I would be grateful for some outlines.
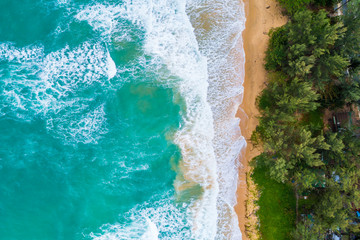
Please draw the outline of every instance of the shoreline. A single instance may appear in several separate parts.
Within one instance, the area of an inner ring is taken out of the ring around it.
[[[239,170],[238,186],[237,191],[237,203],[235,210],[238,216],[239,224],[242,234],[242,240],[248,239],[246,228],[247,224],[254,225],[249,220],[247,212],[247,203],[249,192],[246,177],[251,170],[249,163],[253,158],[260,154],[260,150],[255,148],[250,142],[250,138],[258,123],[257,117],[259,113],[255,103],[257,97],[263,89],[266,78],[266,71],[264,67],[264,61],[265,53],[268,43],[269,38],[268,33],[270,29],[284,25],[287,21],[286,17],[282,15],[278,2],[275,0],[240,0],[245,2],[246,26],[242,34],[245,53],[245,76],[243,85],[244,89],[243,101],[238,110],[236,115],[241,119],[240,124],[241,132],[247,142],[246,149],[240,157],[241,166]]]

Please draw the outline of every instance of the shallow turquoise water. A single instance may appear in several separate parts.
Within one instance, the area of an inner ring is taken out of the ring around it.
[[[1,219],[6,220],[0,225],[1,236],[5,239],[52,239],[55,235],[62,239],[79,238],[84,233],[95,231],[103,224],[121,221],[121,216],[138,204],[151,200],[156,201],[168,191],[172,192],[172,184],[175,174],[171,169],[169,159],[173,158],[178,159],[178,149],[165,139],[165,135],[179,124],[178,111],[179,107],[172,103],[172,92],[168,89],[144,84],[126,86],[105,96],[101,96],[96,100],[107,105],[103,108],[107,118],[107,132],[102,135],[97,144],[71,143],[67,144],[69,140],[57,138],[47,130],[45,120],[37,119],[27,122],[16,119],[5,118],[0,121],[1,141],[1,175],[0,179]],[[67,116],[61,121],[67,121]]]
[[[0,0],[0,204],[0,239],[87,239],[117,232],[119,239],[138,239],[148,231],[147,220],[158,214],[173,215],[175,219],[163,224],[173,224],[181,220],[181,231],[188,232],[184,207],[175,203],[173,183],[176,174],[172,167],[180,160],[180,151],[173,141],[173,136],[180,126],[182,100],[176,92],[176,87],[168,85],[166,78],[174,78],[161,63],[152,62],[152,56],[143,52],[144,30],[119,14],[110,17],[115,29],[107,32],[107,26],[97,28],[97,24],[107,23],[108,12],[96,19],[90,16],[88,21],[76,18],[77,14],[89,6],[98,6],[95,1],[84,1]],[[171,237],[178,226],[171,229],[162,228],[159,237]],[[121,1],[101,1],[108,6],[123,6]],[[119,73],[114,74],[113,60]],[[150,212],[161,207],[165,209]]]
[[[244,58],[241,35],[245,22],[244,6],[239,0],[0,0],[0,239],[37,239],[100,239],[181,240],[242,239],[235,212],[238,165],[238,157],[245,143],[239,128],[239,119],[234,117],[241,100]]]

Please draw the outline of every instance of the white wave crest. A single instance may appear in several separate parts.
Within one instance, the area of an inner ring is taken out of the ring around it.
[[[9,70],[8,77],[1,80],[4,82],[4,94],[13,111],[24,108],[37,114],[51,112],[57,112],[63,108],[68,106],[69,102],[65,102],[64,99],[69,93],[92,84],[96,82],[103,85],[107,79],[106,76],[113,77],[115,69],[113,61],[110,61],[108,53],[105,48],[98,44],[92,45],[89,43],[85,43],[79,47],[72,50],[68,46],[55,52],[45,55],[43,47],[33,47],[17,48],[9,44],[0,44],[0,52],[4,52],[5,54],[0,55],[0,60],[8,62]],[[19,65],[13,65],[16,63],[22,63]]]
[[[31,61],[35,62],[41,60],[44,56],[43,46],[31,46],[24,48],[18,48],[13,45],[14,44],[8,43],[0,43],[0,61],[6,61],[19,63]]]
[[[90,26],[92,26],[95,31],[101,31],[103,35],[110,35],[115,27],[117,23],[116,19],[118,18],[123,11],[123,8],[119,6],[108,6],[101,4],[97,4],[92,6],[85,6],[83,10],[82,10],[76,14],[75,18],[81,21],[87,21]]]
[[[178,89],[185,102],[186,114],[183,118],[184,124],[180,130],[175,134],[174,142],[181,148],[182,158],[179,168],[180,169],[175,185],[179,195],[189,187],[193,187],[197,185],[201,186],[203,192],[199,199],[193,202],[191,207],[193,239],[214,239],[216,232],[217,213],[216,204],[216,200],[218,192],[218,188],[216,172],[216,163],[212,144],[213,136],[213,119],[211,110],[207,100],[207,66],[206,59],[200,54],[195,36],[190,22],[185,11],[185,1],[149,1],[149,8],[139,16],[146,16],[146,19],[133,19],[133,22],[141,22],[146,32],[146,36],[144,50],[166,65],[171,74],[180,78]],[[134,2],[140,4],[140,0]],[[142,11],[141,7],[138,11]]]
[[[101,227],[103,231],[101,234],[97,234],[91,233],[90,236],[95,240],[132,240],[136,239],[141,240],[158,240],[159,231],[154,223],[150,219],[146,218],[146,222],[134,220],[130,226],[126,226],[119,224],[115,224],[113,225],[107,224]],[[145,224],[145,229],[143,228]]]
[[[7,63],[7,74],[1,78],[3,88],[0,92],[0,96],[3,100],[0,106],[0,112],[4,115],[11,114],[17,117],[30,119],[34,117],[43,117],[48,123],[48,129],[62,135],[61,136],[71,142],[96,143],[100,136],[106,132],[104,122],[106,121],[102,105],[92,111],[84,108],[92,99],[88,98],[76,99],[77,93],[89,88],[94,84],[99,84],[103,86],[110,79],[116,75],[116,66],[109,53],[103,45],[86,42],[79,47],[72,49],[68,46],[53,52],[46,54],[43,46],[30,46],[19,48],[11,44],[0,44],[0,60]],[[50,126],[57,126],[56,131]],[[62,124],[68,120],[69,124]]]
[[[181,206],[175,206],[173,202],[174,200],[170,193],[164,193],[163,195],[154,197],[158,197],[162,200],[155,201],[153,198],[147,202],[136,206],[127,213],[125,215],[126,219],[131,222],[128,224],[123,223],[105,224],[100,228],[100,233],[91,233],[90,236],[95,240],[131,240],[135,239],[144,240],[155,240],[159,239],[166,240],[177,240],[192,239],[190,228],[190,222],[188,222],[186,211],[188,211],[188,205],[184,204]]]
[[[112,78],[116,75],[117,70],[116,69],[116,65],[115,63],[111,57],[109,52],[107,52],[107,59],[108,65],[107,63],[108,69],[107,73],[110,80]]]
[[[216,234],[217,216],[216,202],[218,190],[216,163],[212,141],[214,136],[212,111],[207,101],[207,61],[200,53],[193,29],[185,10],[186,1],[176,0],[163,1],[141,0],[126,0],[119,6],[114,6],[110,4],[95,4],[91,6],[86,6],[76,16],[77,20],[87,21],[95,31],[99,31],[104,36],[108,36],[115,32],[119,19],[128,21],[144,31],[145,37],[143,48],[146,54],[151,56],[152,66],[166,66],[167,72],[164,83],[177,89],[185,101],[186,113],[183,117],[184,124],[175,136],[174,142],[181,148],[182,158],[177,179],[174,184],[180,196],[186,188],[198,185],[203,189],[202,196],[191,205],[191,216],[193,220],[193,239],[214,239]],[[157,70],[158,74],[165,72],[161,69]],[[121,35],[126,38],[126,33]]]
[[[158,240],[159,238],[158,239],[159,232],[156,226],[150,219],[146,218],[148,227],[148,230],[142,235],[140,240]]]
[[[62,116],[52,118],[47,121],[47,127],[49,131],[55,133],[55,136],[59,136],[66,139],[65,143],[79,143],[79,142],[87,144],[90,143],[97,143],[101,136],[107,132],[105,114],[104,109],[104,105],[102,105],[89,112],[88,107],[82,106],[78,108],[72,107],[71,111],[66,111],[66,113],[60,115]]]
[[[245,20],[244,5],[242,1],[234,0],[214,0],[210,1],[188,0],[187,11],[194,27],[201,51],[208,58],[209,87],[208,100],[211,106],[214,118],[214,122],[215,136],[213,141],[215,153],[217,161],[217,170],[219,185],[219,193],[217,201],[217,208],[219,212],[217,234],[216,239],[232,239],[236,240],[241,239],[241,234],[238,223],[238,218],[235,212],[234,207],[237,201],[236,196],[239,162],[238,160],[242,150],[246,147],[245,139],[242,137],[239,125],[240,121],[235,115],[242,100],[245,56],[241,34],[245,27]]]

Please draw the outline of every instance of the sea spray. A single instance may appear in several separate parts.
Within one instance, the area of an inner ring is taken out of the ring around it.
[[[209,81],[208,100],[211,106],[214,118],[214,124],[215,136],[213,140],[213,144],[217,163],[217,170],[219,186],[219,193],[217,201],[218,216],[217,233],[216,239],[241,239],[241,234],[238,224],[238,218],[234,210],[237,201],[236,196],[239,163],[238,161],[241,151],[245,148],[246,144],[245,139],[242,137],[239,126],[240,119],[235,117],[238,108],[242,101],[245,56],[243,48],[242,36],[242,32],[245,27],[245,20],[244,5],[242,1],[234,0],[219,1],[215,0],[211,1],[206,1],[188,0],[187,11],[193,25],[199,45],[201,53],[207,57]]]
[[[145,22],[144,26],[146,31],[145,46],[145,52],[156,57],[155,59],[166,65],[171,74],[180,78],[178,89],[185,102],[186,114],[183,118],[184,124],[181,130],[176,133],[174,141],[181,149],[182,157],[179,168],[181,177],[176,180],[175,185],[179,195],[188,188],[200,185],[203,190],[201,197],[189,206],[192,210],[193,226],[192,225],[193,233],[195,239],[212,239],[215,237],[217,216],[216,207],[215,207],[218,188],[216,177],[216,164],[212,147],[213,130],[212,121],[212,114],[209,106],[207,102],[207,69],[206,60],[200,55],[193,30],[185,11],[185,2],[180,1],[158,2],[149,2],[150,9],[146,9],[146,13],[140,15],[147,16],[146,20],[136,18],[135,22]],[[142,1],[138,3],[142,7],[136,12],[143,10],[144,2]],[[137,7],[137,2],[132,1],[132,8]]]
[[[60,239],[161,239],[181,240],[188,239],[239,239],[239,234],[233,210],[236,183],[228,184],[231,179],[236,179],[236,158],[243,142],[236,127],[238,120],[232,117],[240,100],[238,82],[224,81],[217,72],[229,79],[236,73],[242,78],[241,65],[231,65],[226,53],[238,50],[234,44],[241,40],[238,21],[231,31],[205,36],[201,26],[195,25],[196,14],[216,9],[230,8],[216,15],[223,24],[233,22],[237,14],[228,19],[229,14],[240,6],[227,3],[208,2],[208,8],[204,9],[204,2],[173,0],[55,1],[30,0],[31,4],[15,5],[9,0],[8,9],[0,9],[0,14],[11,13],[4,23],[0,23],[0,177],[0,217],[8,220],[0,226],[0,235],[8,239],[49,239],[56,236]],[[221,52],[218,44],[223,37],[230,40]],[[30,16],[25,23],[15,13],[21,10],[23,17]],[[37,28],[32,35],[24,25]],[[229,179],[224,180],[225,169],[229,170]],[[218,99],[225,100],[224,104],[216,105]],[[210,23],[219,30],[222,26]],[[21,231],[14,227],[21,226]],[[45,26],[43,22],[52,23]]]
[[[201,187],[201,196],[189,204],[192,221],[192,237],[196,239],[214,239],[216,232],[217,213],[216,204],[218,185],[216,178],[216,163],[212,147],[213,131],[211,108],[207,102],[207,66],[206,59],[200,54],[194,32],[185,10],[185,1],[162,1],[158,2],[150,1],[124,1],[121,6],[105,5],[99,5],[89,6],[75,16],[79,19],[85,20],[105,37],[117,29],[113,18],[122,18],[130,21],[144,31],[144,52],[152,56],[151,65],[164,65],[169,72],[163,83],[175,87],[184,100],[185,115],[183,115],[183,127],[175,134],[174,141],[180,148],[182,153],[181,160],[177,168],[179,172],[174,184],[177,191],[178,199],[190,188]],[[176,81],[171,83],[172,79]],[[177,76],[173,78],[169,76]]]
[[[174,142],[181,148],[182,158],[179,168],[181,172],[182,178],[177,178],[175,185],[179,195],[188,188],[200,185],[203,191],[201,197],[191,204],[193,221],[193,233],[195,239],[213,239],[215,235],[217,216],[215,204],[218,188],[216,177],[216,164],[212,147],[213,131],[212,114],[209,106],[207,102],[207,69],[206,60],[200,55],[195,37],[191,25],[185,12],[185,2],[178,1],[171,4],[153,3],[152,6],[151,22],[148,27],[148,33],[145,46],[146,51],[160,58],[160,61],[164,62],[171,73],[183,79],[179,82],[179,91],[185,100],[186,116],[184,116],[184,127],[176,134]],[[163,15],[164,10],[167,12],[175,13],[171,15]]]

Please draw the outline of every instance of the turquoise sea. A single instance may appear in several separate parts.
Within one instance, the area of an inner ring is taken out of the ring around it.
[[[244,58],[241,35],[245,21],[244,5],[237,0],[54,0],[0,0],[0,239],[8,240],[77,239],[141,239],[145,240],[166,239],[242,239],[234,209],[239,155],[246,144],[238,127],[240,119],[234,117],[241,100]]]

